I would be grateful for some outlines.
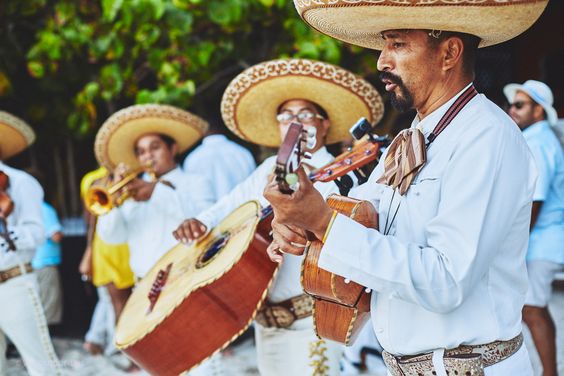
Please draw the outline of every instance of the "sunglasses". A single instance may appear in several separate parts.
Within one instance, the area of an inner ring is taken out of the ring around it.
[[[514,107],[518,110],[522,109],[526,104],[531,104],[534,102],[526,101],[517,101],[510,104],[509,103],[509,108]]]

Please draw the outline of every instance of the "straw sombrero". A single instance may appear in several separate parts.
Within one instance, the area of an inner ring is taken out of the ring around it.
[[[29,125],[19,118],[4,111],[0,111],[0,160],[5,160],[21,152],[33,143],[35,139],[35,134],[33,130]]]
[[[208,128],[207,122],[200,118],[188,112],[172,106],[155,104],[146,104],[127,107],[113,114],[101,127],[97,133],[94,146],[96,158],[101,165],[112,170],[118,164],[122,162],[126,164],[131,168],[136,168],[139,164],[134,152],[135,144],[138,138],[145,134],[158,133],[168,135],[176,141],[180,153],[186,150],[200,139]]]
[[[475,35],[481,38],[480,47],[485,47],[509,40],[524,32],[536,21],[548,3],[548,0],[294,0],[295,7],[305,22],[322,33],[349,43],[379,50],[383,49],[383,41],[379,34],[383,31],[397,29],[426,29],[459,32]]]
[[[382,99],[374,87],[367,81],[344,69],[327,63],[303,59],[285,59],[264,62],[251,67],[242,72],[229,84],[222,98],[221,109],[224,122],[238,136],[253,143],[271,147],[279,146],[281,142],[276,115],[278,107],[285,102],[292,99],[305,99],[320,105],[327,113],[331,124],[327,137],[326,143],[331,144],[351,138],[347,130],[361,117],[365,117],[373,124],[377,123],[382,117],[384,110]]]

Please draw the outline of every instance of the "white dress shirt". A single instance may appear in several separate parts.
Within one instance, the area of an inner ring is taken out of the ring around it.
[[[389,187],[374,182],[383,174],[383,163],[379,164],[366,183],[350,193],[351,197],[371,200],[379,212],[379,231],[366,228],[343,215],[338,215],[329,231],[320,259],[321,267],[355,281],[374,290],[371,305],[372,323],[378,339],[385,350],[396,355],[416,354],[443,348],[454,348],[462,344],[481,344],[513,338],[521,332],[521,311],[527,290],[527,276],[525,263],[532,198],[536,175],[533,159],[520,130],[506,114],[480,93],[470,101],[446,129],[436,138],[427,151],[427,162],[403,197]],[[413,122],[427,137],[461,92],[422,120]]]
[[[218,200],[230,191],[252,173],[256,166],[252,154],[245,148],[230,140],[226,136],[219,134],[214,135],[210,135],[204,138],[201,145],[194,149],[186,158],[183,163],[183,168],[185,172],[198,174],[207,177],[212,184],[214,196],[214,202]]]
[[[130,250],[130,265],[136,276],[142,278],[159,259],[165,253],[177,243],[172,233],[185,218],[192,217],[212,204],[213,197],[208,180],[198,175],[186,174],[177,166],[176,168],[163,175],[161,179],[171,183],[174,189],[163,183],[157,183],[151,197],[148,201],[137,202],[132,199],[125,201],[120,207],[112,209],[108,214],[99,217],[97,223],[97,232],[104,242],[112,244],[128,243]],[[146,174],[143,179],[148,180]]]
[[[220,223],[225,217],[242,204],[251,200],[258,200],[263,208],[270,204],[263,196],[263,192],[275,167],[276,156],[272,156],[264,161],[248,178],[238,185],[228,194],[207,210],[196,217],[199,221],[205,224],[208,230]],[[269,299],[274,302],[279,302],[303,293],[300,278],[302,256],[296,256],[285,254],[278,275],[269,292]],[[307,164],[315,168],[321,168],[335,159],[324,147],[314,153]],[[325,197],[332,193],[337,193],[339,188],[332,182],[326,183],[316,182],[315,187]]]
[[[14,251],[8,251],[8,246],[4,239],[0,237],[0,270],[5,270],[13,267],[20,263],[26,263],[31,261],[35,253],[35,249],[45,242],[42,214],[43,190],[35,178],[23,171],[9,167],[0,161],[0,171],[3,171],[9,178],[9,185],[7,192],[14,204],[14,209],[7,219],[8,232],[13,232],[10,236],[18,250]]]

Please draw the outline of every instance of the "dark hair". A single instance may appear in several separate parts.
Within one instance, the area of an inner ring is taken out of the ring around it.
[[[170,149],[176,142],[172,137],[165,134],[159,133],[157,134],[161,139],[167,146]]]
[[[176,140],[170,136],[162,133],[155,133],[155,135],[161,139],[164,142],[168,149],[171,149],[174,144],[176,144]],[[138,155],[138,152],[137,143],[139,139],[138,138],[135,142],[134,149],[135,155]]]
[[[474,71],[478,46],[481,40],[479,37],[466,33],[446,31],[441,31],[437,37],[430,35],[438,32],[434,30],[429,30],[429,41],[432,46],[437,47],[440,43],[449,38],[454,37],[461,39],[464,47],[462,62],[463,71],[468,75],[474,75]]]
[[[329,119],[329,117],[326,111],[319,105],[311,100],[303,99],[303,100],[308,102],[312,104],[318,113],[319,115],[323,116],[324,119]],[[290,100],[287,100],[279,105],[277,108],[276,114],[279,114],[284,104],[288,102]]]

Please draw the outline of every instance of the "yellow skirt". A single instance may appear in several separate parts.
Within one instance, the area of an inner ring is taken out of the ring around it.
[[[135,281],[134,275],[130,267],[129,260],[130,255],[127,244],[122,244],[116,245],[105,243],[96,233],[92,244],[93,284],[96,286],[101,286],[112,283],[119,289],[129,288],[134,285]]]

